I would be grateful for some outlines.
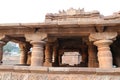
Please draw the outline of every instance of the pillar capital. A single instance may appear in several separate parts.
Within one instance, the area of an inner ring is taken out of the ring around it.
[[[34,41],[31,43],[38,42],[43,40],[48,36],[46,35],[48,34],[44,33],[36,32],[38,33],[25,34],[25,37],[27,41]]]
[[[93,41],[104,40],[102,39],[107,40],[115,40],[117,35],[117,32],[100,32],[102,33],[99,32],[97,33],[91,33],[89,37],[89,41]]]
[[[108,46],[112,43],[114,42],[111,40],[97,40],[99,41],[95,41],[94,44],[95,45],[99,48],[100,47],[104,46]]]

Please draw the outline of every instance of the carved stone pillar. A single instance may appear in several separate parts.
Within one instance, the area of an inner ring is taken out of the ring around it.
[[[97,51],[95,46],[90,42],[88,44],[88,67],[98,67],[97,56]]]
[[[44,40],[47,36],[47,34],[45,33],[35,32],[37,33],[25,34],[25,36],[28,42],[29,40],[30,42],[31,43],[33,47],[32,48],[31,61],[31,66],[43,66],[43,60],[44,54],[43,56],[44,52],[44,48],[45,42],[41,40]]]
[[[61,66],[62,62],[62,57],[64,53],[64,50],[59,50],[58,55],[58,66]]]
[[[43,52],[45,42],[43,41],[31,41],[32,46],[33,44],[32,51],[31,62],[31,66],[43,66],[43,54],[44,50]]]
[[[27,57],[28,55],[27,60],[27,64],[30,65],[31,63],[31,51],[29,51]]]
[[[30,47],[30,44],[26,43],[19,43],[20,51],[20,64],[27,64],[28,53],[30,49],[31,45]]]
[[[27,60],[27,54],[25,48],[25,44],[19,44],[20,50],[20,64],[26,64]]]
[[[110,40],[98,40],[100,41],[95,41],[94,43],[98,48],[98,55],[99,67],[104,68],[112,68],[113,63],[112,60],[112,53],[111,53],[109,45],[114,41]]]
[[[113,42],[113,39],[114,41],[117,35],[117,33],[115,32],[104,32],[102,33],[95,33],[90,35],[89,37],[90,41],[94,41],[94,45],[96,45],[98,49],[98,55],[99,67],[102,68],[112,68],[113,66],[112,58],[112,54],[110,50],[110,46],[109,48],[110,44]]]
[[[46,43],[45,52],[45,59],[44,66],[50,67],[51,65],[52,67],[52,58],[53,46],[51,45],[54,45],[50,42],[48,42]]]
[[[5,42],[1,41],[0,42],[0,65],[2,63],[3,55],[3,47],[5,44]]]

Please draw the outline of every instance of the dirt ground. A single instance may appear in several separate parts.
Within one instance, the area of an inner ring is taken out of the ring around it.
[[[20,60],[20,56],[16,55],[18,56],[5,55],[3,57],[3,65],[12,65],[19,64]]]

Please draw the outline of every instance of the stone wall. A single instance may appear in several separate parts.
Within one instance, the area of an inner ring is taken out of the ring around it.
[[[0,80],[120,80],[120,68],[105,69],[93,68],[88,68],[68,67],[69,68],[64,67],[60,68],[62,67],[37,67],[21,66],[0,66]]]

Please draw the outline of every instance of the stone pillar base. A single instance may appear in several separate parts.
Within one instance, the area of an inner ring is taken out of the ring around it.
[[[52,67],[52,63],[44,62],[44,64],[43,65],[47,67]]]

